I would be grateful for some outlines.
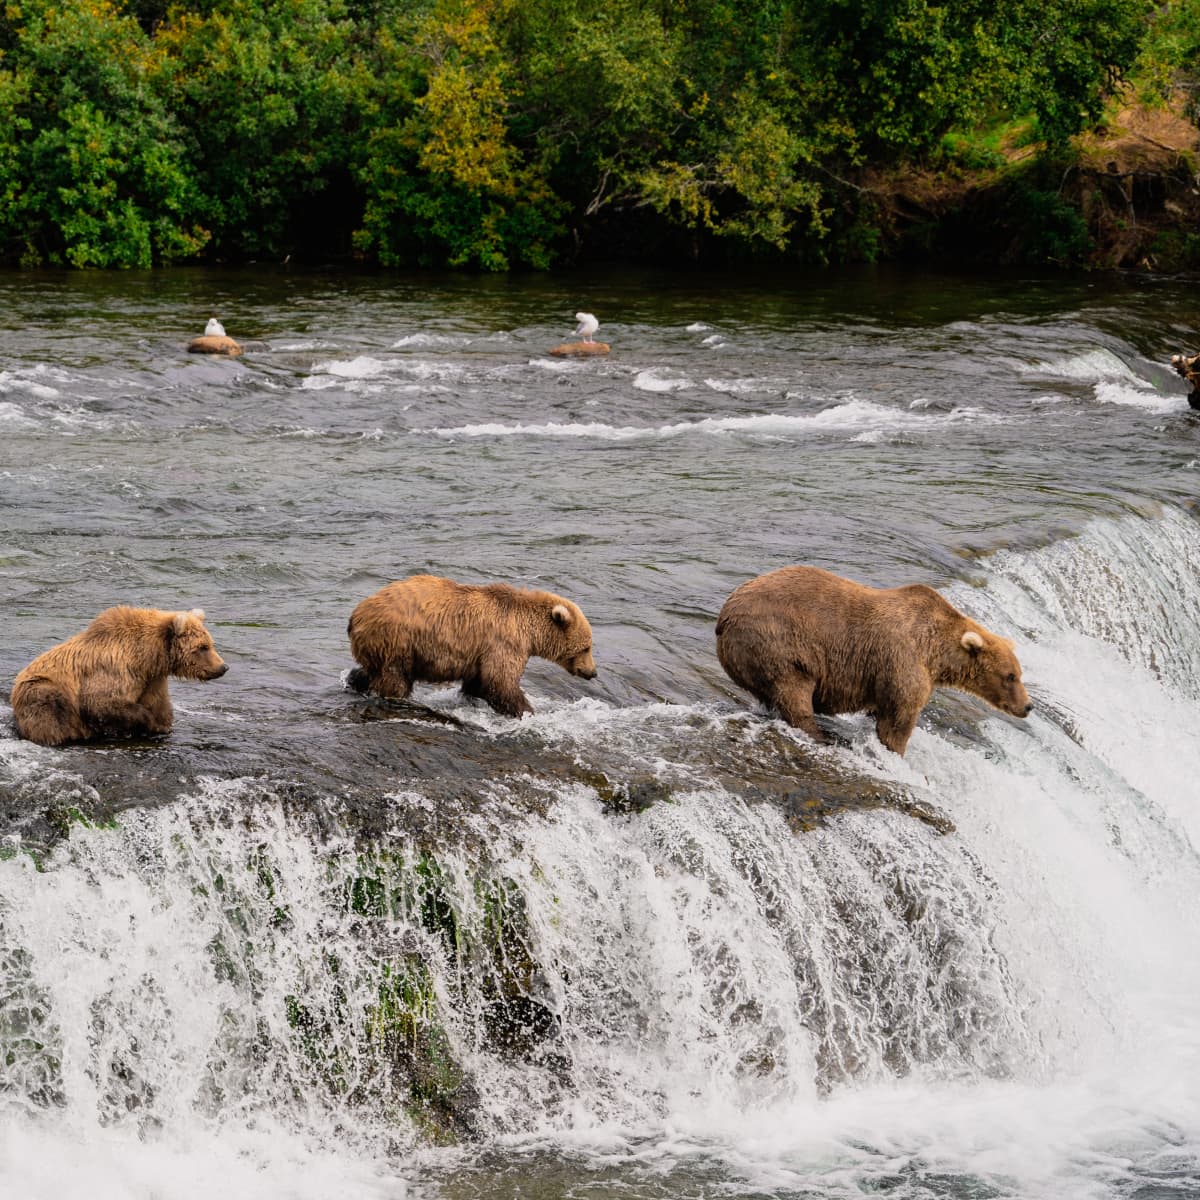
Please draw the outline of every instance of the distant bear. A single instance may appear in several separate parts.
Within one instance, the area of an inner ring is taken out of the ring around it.
[[[10,700],[19,736],[52,747],[106,735],[168,732],[172,727],[173,711],[166,684],[169,674],[184,679],[209,680],[221,677],[228,668],[215,650],[201,610],[174,612],[120,606],[102,611],[85,630],[40,655],[16,677]]]
[[[875,715],[878,738],[886,747],[903,755],[920,713],[937,685],[970,691],[998,709],[1025,718],[1032,708],[1010,640],[994,635],[958,611],[933,589],[922,584],[878,590],[812,567],[795,566],[765,574],[738,587],[723,605],[716,627],[718,657],[725,671],[736,683],[818,741],[826,741],[813,715],[868,711]]]
[[[385,697],[402,699],[410,695],[414,682],[440,683],[461,681],[464,694],[485,700],[496,712],[517,717],[533,711],[519,684],[529,658],[536,656],[556,663],[572,674],[588,679],[595,678],[591,627],[581,610],[572,602],[550,592],[518,589],[504,584],[466,585],[436,576],[419,575],[389,584],[357,605],[347,626],[353,655],[360,667],[351,671],[348,684],[362,693],[370,689]]]

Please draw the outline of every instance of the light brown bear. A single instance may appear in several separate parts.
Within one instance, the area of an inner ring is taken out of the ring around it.
[[[350,672],[349,685],[362,693],[370,689],[387,698],[408,698],[415,682],[441,683],[461,681],[463,694],[485,700],[497,712],[517,718],[533,710],[519,684],[529,657],[540,657],[556,663],[573,675],[588,679],[595,678],[591,626],[576,604],[552,593],[514,588],[506,584],[464,585],[442,577],[419,575],[389,584],[357,605],[347,626],[353,655],[360,666]]]
[[[718,658],[726,672],[739,685],[817,741],[827,741],[813,715],[871,711],[881,743],[903,755],[919,715],[937,685],[971,692],[1000,710],[1023,719],[1032,708],[1010,640],[995,635],[961,613],[932,588],[921,584],[878,590],[816,568],[797,566],[777,570],[740,585],[723,605],[716,628]]]
[[[19,735],[32,741],[52,746],[109,735],[169,732],[174,719],[167,684],[169,674],[183,679],[212,680],[225,674],[227,666],[215,650],[201,610],[175,612],[119,606],[102,611],[85,630],[40,655],[16,677],[10,698]]]

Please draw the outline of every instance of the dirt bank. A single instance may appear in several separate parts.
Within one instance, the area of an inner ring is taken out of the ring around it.
[[[1061,265],[1172,271],[1200,266],[1200,130],[1185,115],[1183,96],[1170,106],[1156,108],[1130,101],[1115,109],[1103,127],[1076,139],[1063,153],[1049,157],[1034,145],[1005,145],[982,161],[963,155],[930,167],[865,172],[860,196],[876,218],[888,253],[901,257],[944,257],[994,263],[1041,262]]]

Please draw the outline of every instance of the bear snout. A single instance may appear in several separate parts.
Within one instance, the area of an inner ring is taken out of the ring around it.
[[[597,672],[592,654],[589,652],[572,658],[563,664],[570,674],[587,679],[595,679]]]
[[[222,677],[228,671],[228,665],[222,660],[219,665],[203,674],[203,679],[207,681]]]

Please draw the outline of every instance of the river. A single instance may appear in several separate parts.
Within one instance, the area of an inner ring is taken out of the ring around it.
[[[558,276],[357,275],[261,267],[140,274],[0,275],[1,691],[24,664],[113,604],[204,609],[229,673],[211,684],[172,683],[177,722],[170,736],[47,750],[19,740],[0,707],[0,1195],[18,1200],[370,1200],[942,1197],[1029,1200],[1157,1200],[1200,1195],[1200,737],[1200,425],[1169,355],[1199,349],[1194,285],[1158,277],[934,274],[894,268],[742,278],[608,269]],[[937,693],[902,760],[880,748],[866,715],[828,718],[825,747],[775,721],[723,676],[714,652],[715,613],[742,581],[791,562],[818,565],[880,587],[922,580],[1017,646],[1035,711],[1018,722],[954,692]],[[535,660],[524,677],[535,714],[518,723],[443,688],[419,687],[412,706],[347,691],[349,611],[383,583],[418,571],[552,589],[578,601],[593,623],[598,677],[586,682]],[[596,313],[609,357],[555,360],[580,308]],[[233,360],[185,353],[214,312],[247,352]]]

